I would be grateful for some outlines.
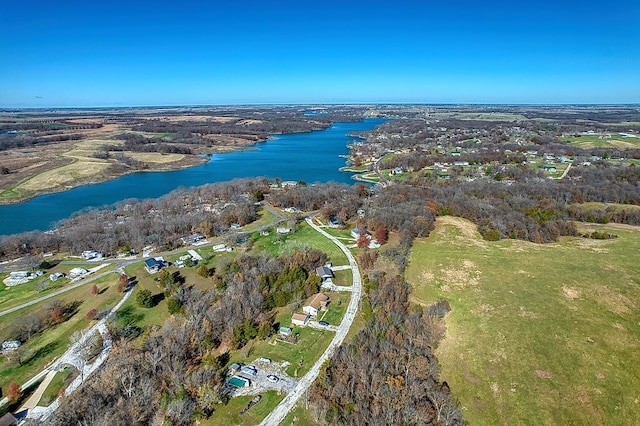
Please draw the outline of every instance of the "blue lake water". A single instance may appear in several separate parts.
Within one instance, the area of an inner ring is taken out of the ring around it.
[[[341,122],[335,123],[331,128],[321,131],[282,135],[274,135],[274,140],[256,144],[254,150],[212,155],[208,163],[185,169],[166,172],[140,172],[102,183],[84,186],[62,192],[44,195],[22,203],[10,205],[0,205],[0,236],[27,231],[49,229],[58,221],[86,208],[105,206],[130,198],[157,198],[179,187],[190,187],[237,178],[263,176],[297,181],[302,180],[309,183],[334,181],[353,184],[352,173],[338,171],[345,165],[345,159],[339,156],[348,153],[347,144],[355,139],[346,135],[351,132],[371,129],[387,120],[383,119],[367,119],[360,122],[349,123]]]

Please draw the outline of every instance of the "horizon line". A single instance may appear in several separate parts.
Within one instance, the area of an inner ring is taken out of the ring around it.
[[[5,112],[9,110],[40,110],[63,109],[69,110],[80,109],[129,109],[162,108],[166,109],[177,108],[233,107],[278,106],[383,106],[387,105],[394,106],[507,106],[521,107],[526,106],[532,107],[559,106],[640,106],[640,101],[638,102],[577,102],[521,103],[472,102],[329,102],[309,103],[287,102],[266,102],[244,103],[181,104],[142,104],[90,106],[86,105],[78,106],[0,106],[0,111]]]

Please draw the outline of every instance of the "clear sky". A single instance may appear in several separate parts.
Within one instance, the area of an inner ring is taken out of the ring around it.
[[[458,103],[640,103],[640,0],[562,0],[529,2],[497,1],[410,1],[404,0],[334,1],[292,0],[256,1],[183,1],[100,0],[66,1],[0,0],[0,107],[187,105],[274,103],[362,103],[379,102]]]

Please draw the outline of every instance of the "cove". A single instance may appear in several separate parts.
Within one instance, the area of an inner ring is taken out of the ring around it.
[[[356,131],[369,130],[389,119],[373,118],[357,122],[336,122],[327,130],[281,135],[271,135],[274,139],[254,145],[254,150],[241,151],[212,155],[207,163],[185,169],[163,172],[138,172],[102,183],[82,186],[66,191],[43,195],[21,203],[9,205],[0,205],[0,236],[29,231],[51,229],[58,221],[84,209],[111,205],[122,200],[134,198],[138,199],[157,198],[180,187],[189,187],[241,178],[262,176],[296,181],[303,180],[308,183],[329,182],[354,183],[351,173],[338,171],[345,165],[345,159],[339,156],[348,154],[347,144],[354,139],[347,134]]]

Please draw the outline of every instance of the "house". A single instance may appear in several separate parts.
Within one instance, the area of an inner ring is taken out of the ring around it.
[[[369,236],[369,232],[365,229],[367,228],[355,228],[351,230],[351,234],[354,239],[358,239],[363,234],[367,235],[367,237]]]
[[[278,333],[284,336],[290,336],[292,333],[292,329],[289,327],[281,326]]]
[[[217,244],[212,247],[213,251],[218,252],[222,252],[226,250],[227,248],[228,247],[224,244]]]
[[[59,279],[64,277],[65,275],[64,273],[60,272],[55,272],[57,273],[50,274],[49,278],[51,281],[55,281]]]
[[[241,372],[252,376],[256,376],[257,374],[257,369],[255,366],[249,365],[251,366],[242,366],[240,369]]]
[[[294,313],[292,316],[292,324],[300,326],[306,326],[310,319],[310,315],[305,313]]]
[[[103,254],[92,250],[86,250],[81,253],[81,257],[86,260],[98,260],[103,258]]]
[[[183,245],[188,245],[197,243],[205,239],[204,235],[197,233],[195,233],[187,237],[182,237],[181,240]]]
[[[279,234],[288,234],[291,232],[291,228],[283,227],[277,227],[276,232]]]
[[[21,342],[17,340],[11,340],[7,341],[2,342],[2,350],[5,351],[10,351],[18,349],[21,344]]]
[[[238,363],[233,363],[228,367],[230,368],[228,370],[229,374],[233,375],[237,374],[240,370],[242,366],[242,364]]]
[[[86,269],[77,267],[78,268],[74,268],[69,271],[69,277],[72,279],[78,278],[83,276],[89,273],[90,272]]]
[[[13,271],[15,272],[10,272],[10,278],[14,280],[24,279],[28,279],[30,277],[31,273],[27,271]]]
[[[340,228],[344,227],[344,223],[342,220],[335,216],[333,216],[329,218],[328,223],[330,227],[335,228]]]
[[[308,314],[312,316],[317,316],[318,312],[322,310],[326,310],[328,305],[331,299],[326,295],[322,293],[318,293],[310,298],[305,306],[303,306],[303,312]]]
[[[157,258],[152,258],[145,260],[145,269],[146,269],[148,273],[155,273],[157,272],[164,267],[168,266],[167,262],[163,259],[160,257],[155,257]]]
[[[333,272],[330,267],[325,266],[321,266],[317,268],[316,267],[316,272],[321,279],[323,280],[333,278],[334,276]]]
[[[194,250],[188,250],[188,252],[192,260],[195,263],[203,260],[202,256]]]

